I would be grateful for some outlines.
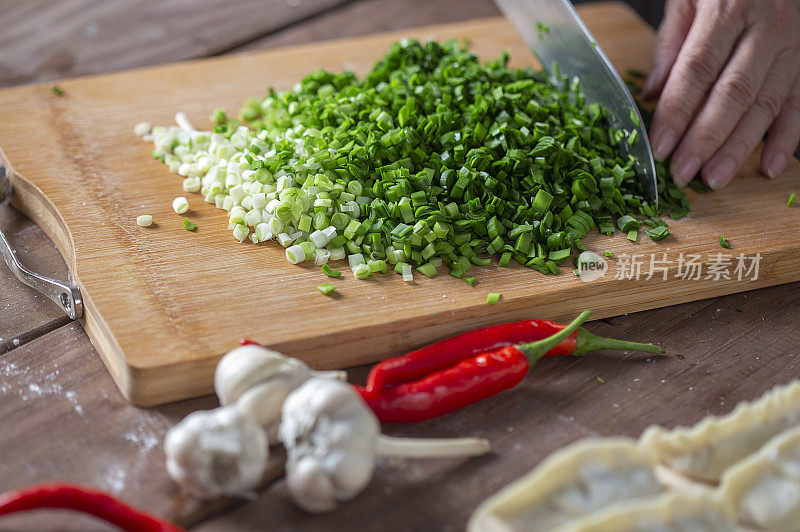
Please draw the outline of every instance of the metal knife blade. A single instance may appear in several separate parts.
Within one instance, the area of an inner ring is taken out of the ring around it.
[[[552,75],[552,66],[555,61],[561,74],[579,78],[587,103],[601,103],[608,110],[608,118],[612,127],[630,132],[637,130],[639,139],[631,147],[624,139],[620,144],[621,149],[636,158],[635,169],[645,193],[645,197],[657,207],[658,203],[657,181],[653,155],[643,120],[629,91],[611,63],[568,0],[494,0],[502,12],[515,26],[520,34],[539,60],[545,70]]]

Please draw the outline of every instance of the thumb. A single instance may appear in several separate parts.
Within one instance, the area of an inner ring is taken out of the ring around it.
[[[665,16],[658,30],[654,56],[654,64],[643,90],[644,97],[648,99],[656,97],[662,89],[684,41],[689,31],[695,15],[695,0],[668,0],[665,9]]]

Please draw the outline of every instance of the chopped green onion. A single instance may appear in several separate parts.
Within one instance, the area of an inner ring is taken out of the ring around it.
[[[174,199],[172,203],[172,207],[175,213],[182,214],[186,212],[189,208],[189,203],[185,197],[179,196]]]
[[[617,227],[627,235],[645,224],[654,239],[669,234],[659,216],[678,218],[689,212],[688,200],[669,178],[668,167],[658,162],[659,207],[649,205],[635,176],[635,159],[621,152],[620,144],[637,142],[637,134],[611,128],[607,110],[599,103],[586,104],[579,79],[566,80],[556,71],[552,80],[528,68],[508,68],[508,54],[484,64],[457,42],[397,42],[362,80],[350,72],[313,71],[288,92],[269,89],[265,98],[248,98],[236,116],[218,109],[212,114],[213,130],[196,130],[180,112],[173,127],[136,126],[135,131],[153,142],[153,155],[182,178],[185,192],[199,192],[205,201],[227,211],[229,228],[239,242],[276,240],[285,248],[300,246],[304,260],[319,266],[349,257],[351,269],[382,271],[398,263],[432,274],[441,263],[449,266],[452,276],[462,277],[472,265],[487,265],[495,258],[504,268],[513,259],[545,274],[556,274],[566,259],[587,249],[581,240],[594,230],[613,235]],[[295,247],[286,257],[300,261],[300,252]]]
[[[609,258],[613,258],[613,252],[609,250],[605,250],[607,251],[604,251],[604,255]]]
[[[645,230],[645,233],[654,241],[660,241],[665,239],[671,235],[666,225],[661,225],[649,230]]]
[[[726,241],[725,236],[720,236],[719,239],[719,245],[723,248],[730,248],[730,243]]]
[[[630,230],[627,234],[627,239],[632,242],[636,242],[638,239],[638,229],[632,229],[634,230]]]
[[[187,218],[183,218],[182,223],[183,226],[185,230],[190,231],[194,231],[196,228],[196,224],[192,222]]]
[[[474,286],[476,282],[476,278],[471,276],[466,276],[462,278],[462,280],[472,287],[473,286]]]
[[[367,264],[370,269],[372,273],[387,273],[388,269],[387,263],[383,260],[370,260]]]
[[[336,288],[336,286],[328,282],[326,282],[317,286],[317,288],[322,294],[327,295],[333,292]]]
[[[416,268],[419,272],[430,278],[436,276],[438,272],[437,271],[434,265],[430,263],[426,263]]]
[[[603,384],[607,383],[606,382],[602,377],[598,376],[597,375],[596,379],[599,383]]]
[[[152,215],[139,215],[136,219],[137,226],[138,225],[142,227],[147,227],[151,226],[153,222],[153,218]]]
[[[501,295],[502,294],[496,293],[487,293],[486,303],[490,305],[495,305],[499,302]]]
[[[626,70],[626,74],[631,77],[637,79],[644,79],[646,76],[642,71],[634,68],[629,68],[627,69]]]
[[[364,279],[368,278],[372,275],[372,271],[367,264],[362,262],[356,265],[353,271],[354,276],[359,279]]]
[[[55,85],[51,87],[51,92],[56,95],[60,96],[64,94],[64,92],[59,86]]]
[[[340,277],[342,275],[341,272],[332,268],[327,264],[323,264],[321,268],[323,272],[324,273],[329,277],[336,278]]]
[[[789,198],[787,202],[787,206],[791,206],[795,204],[797,197],[795,193],[792,193]]]

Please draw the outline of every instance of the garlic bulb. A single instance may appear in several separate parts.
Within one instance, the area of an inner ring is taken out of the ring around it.
[[[167,458],[167,470],[171,478],[192,495],[206,499],[226,495],[240,495],[258,487],[266,468],[269,449],[264,429],[238,410],[228,407],[222,407],[212,410],[194,412],[168,431],[165,441],[165,451]]]
[[[451,456],[477,456],[490,451],[488,441],[475,438],[447,439],[426,439],[394,438],[381,435],[379,421],[352,387],[345,383],[330,379],[311,378],[289,394],[283,405],[279,436],[287,451],[286,478],[291,497],[300,507],[310,512],[332,511],[341,501],[352,499],[366,487],[371,478],[377,455],[431,458]]]

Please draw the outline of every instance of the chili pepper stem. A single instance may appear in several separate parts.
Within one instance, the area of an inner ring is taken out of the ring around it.
[[[597,336],[582,328],[579,328],[576,339],[577,342],[574,356],[583,356],[592,351],[605,350],[622,350],[639,351],[657,354],[662,354],[665,352],[663,348],[652,344],[633,342]]]
[[[542,340],[536,342],[525,344],[520,344],[516,346],[524,355],[532,366],[550,350],[567,338],[574,332],[579,329],[592,313],[592,311],[588,310],[583,312],[566,327],[557,333]]]
[[[492,449],[488,440],[480,438],[428,438],[422,439],[416,438],[393,437],[381,434],[377,436],[375,447],[376,455],[412,458],[435,458],[461,456],[469,457],[484,455]]]

